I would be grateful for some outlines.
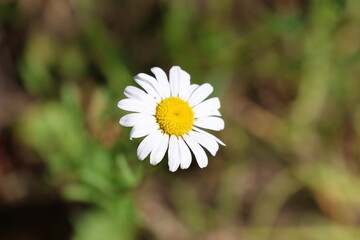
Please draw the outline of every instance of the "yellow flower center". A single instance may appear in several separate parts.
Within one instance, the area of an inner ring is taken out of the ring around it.
[[[165,99],[159,103],[156,109],[156,113],[155,117],[163,132],[167,134],[172,135],[180,136],[189,132],[192,128],[194,121],[194,113],[192,109],[187,102],[177,97],[170,97]]]

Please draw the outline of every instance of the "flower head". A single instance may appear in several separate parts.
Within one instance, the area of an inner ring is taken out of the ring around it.
[[[194,84],[190,84],[190,75],[179,67],[175,66],[170,69],[169,80],[166,74],[162,69],[155,67],[151,69],[155,77],[142,73],[135,76],[134,80],[142,89],[132,86],[126,87],[124,93],[127,98],[119,101],[118,106],[121,109],[133,112],[124,116],[120,119],[120,124],[127,127],[133,127],[130,133],[130,139],[145,137],[137,148],[137,155],[140,160],[144,160],[150,153],[150,163],[154,165],[158,164],[168,151],[168,160],[169,170],[174,172],[179,168],[186,169],[190,166],[192,159],[191,151],[192,151],[198,164],[201,168],[206,167],[208,163],[208,158],[203,148],[207,149],[214,157],[219,148],[219,144],[225,145],[222,141],[202,129],[206,129],[218,131],[224,129],[224,122],[220,117],[221,115],[219,111],[220,105],[220,100],[216,97],[205,100],[213,91],[213,87],[207,83],[200,85]]]

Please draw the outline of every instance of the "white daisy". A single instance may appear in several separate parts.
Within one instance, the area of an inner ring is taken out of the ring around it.
[[[190,84],[190,75],[178,66],[173,66],[170,70],[169,79],[164,71],[156,66],[150,70],[155,74],[155,78],[147,74],[141,73],[134,77],[135,82],[142,87],[145,91],[133,86],[126,87],[124,93],[127,98],[119,101],[118,106],[121,109],[133,112],[124,116],[120,119],[120,124],[127,127],[133,127],[130,133],[130,139],[145,137],[137,148],[137,155],[140,160],[144,160],[150,153],[150,163],[154,165],[158,164],[164,157],[167,150],[169,170],[173,172],[177,170],[180,165],[180,169],[187,169],[190,165],[192,160],[191,149],[199,166],[204,169],[208,164],[208,158],[203,148],[207,149],[214,157],[219,148],[219,144],[226,146],[221,140],[201,129],[208,129],[218,131],[224,129],[224,122],[220,117],[221,115],[219,111],[220,105],[220,100],[216,97],[205,100],[213,91],[213,87],[207,83],[200,85],[194,84]]]

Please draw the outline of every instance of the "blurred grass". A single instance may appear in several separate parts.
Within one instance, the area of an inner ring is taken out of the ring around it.
[[[285,1],[144,1],[42,1],[6,1],[0,5],[0,18],[3,22],[1,48],[10,48],[14,59],[3,57],[0,61],[12,63],[17,71],[13,74],[25,99],[31,98],[18,116],[8,124],[14,131],[17,141],[23,142],[35,152],[38,160],[45,162],[47,170],[41,182],[60,189],[65,201],[86,203],[91,207],[80,214],[73,213],[74,239],[154,239],[302,239],[359,239],[360,175],[360,126],[359,95],[360,29],[360,2],[351,0]],[[210,82],[215,88],[214,95],[221,96],[226,129],[218,134],[227,144],[203,171],[194,166],[190,169],[172,174],[167,171],[165,159],[158,167],[153,167],[147,162],[138,162],[135,154],[138,141],[128,141],[128,130],[117,124],[119,117],[125,113],[116,108],[117,101],[123,98],[123,88],[133,83],[132,76],[140,72],[150,72],[150,67],[159,66],[167,70],[173,65],[179,65],[191,74],[194,83]],[[18,37],[17,32],[21,32],[20,47],[11,41]],[[0,66],[1,72],[6,72],[5,68]]]

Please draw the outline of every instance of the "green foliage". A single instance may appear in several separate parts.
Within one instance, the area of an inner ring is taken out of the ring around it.
[[[36,94],[50,95],[53,91],[53,82],[51,78],[50,70],[51,66],[54,62],[55,54],[55,47],[53,42],[47,35],[40,33],[35,32],[30,38],[26,47],[24,59],[20,66],[20,73],[22,74],[22,78],[27,88],[31,93]]]
[[[128,191],[138,185],[142,175],[141,168],[134,169],[130,167],[124,155],[120,155],[115,149],[109,149],[104,147],[87,132],[84,115],[79,107],[79,91],[75,85],[65,85],[61,92],[61,100],[57,102],[49,102],[33,110],[23,121],[21,132],[28,143],[34,147],[47,161],[50,178],[53,184],[62,186],[63,197],[69,200],[91,204],[93,210],[78,218],[78,231],[76,239],[96,239],[100,236],[107,236],[106,239],[118,239],[117,236],[122,236],[122,239],[132,239],[134,234],[133,228],[136,218]]]

